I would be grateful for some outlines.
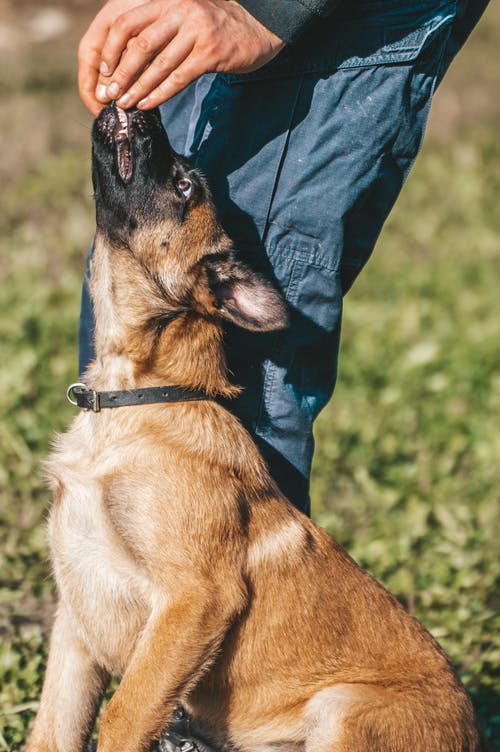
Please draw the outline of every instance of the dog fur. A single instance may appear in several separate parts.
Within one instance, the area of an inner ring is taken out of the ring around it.
[[[229,382],[223,346],[224,321],[255,330],[280,329],[286,325],[286,312],[280,293],[239,261],[215,216],[207,186],[190,164],[171,152],[157,113],[130,112],[123,128],[123,114],[111,105],[97,118],[93,132],[97,230],[90,283],[96,316],[96,357],[83,380],[94,389],[122,389],[173,384],[205,390],[210,400],[80,412],[57,442],[46,468],[54,496],[49,525],[50,550],[60,597],[40,706],[27,752],[82,752],[86,747],[110,675],[123,676],[100,721],[98,752],[137,752],[151,748],[181,702],[220,749],[247,752],[475,752],[480,749],[471,703],[442,650],[424,627],[320,528],[294,508],[280,493],[248,432],[216,399],[234,397],[239,389]]]

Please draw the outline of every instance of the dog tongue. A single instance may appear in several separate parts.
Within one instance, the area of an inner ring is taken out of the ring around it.
[[[132,176],[132,157],[129,136],[128,114],[122,109],[116,106],[116,110],[118,118],[118,122],[115,131],[115,142],[117,154],[117,164],[120,177],[124,183],[128,183]]]
[[[120,177],[124,183],[128,183],[132,176],[132,159],[129,139],[125,138],[120,141],[116,141],[118,170]]]

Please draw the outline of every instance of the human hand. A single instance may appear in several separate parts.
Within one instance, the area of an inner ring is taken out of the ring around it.
[[[263,25],[234,0],[108,0],[81,40],[79,48],[79,87],[82,100],[95,116],[105,104],[114,98],[122,108],[136,106],[143,109],[150,109],[167,100],[201,75],[208,72],[249,72],[257,69],[274,58],[284,46],[283,41]]]

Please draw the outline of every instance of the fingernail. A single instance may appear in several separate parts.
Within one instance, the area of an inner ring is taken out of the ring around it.
[[[121,107],[126,107],[127,103],[129,102],[131,97],[129,93],[127,93],[121,97],[118,101],[118,105]]]
[[[107,64],[103,61],[101,61],[99,68],[100,73],[105,76],[109,75],[110,72]]]
[[[146,97],[139,101],[137,106],[140,107],[147,105],[149,101],[148,97]]]
[[[96,98],[99,100],[104,102],[109,100],[109,99],[106,86],[102,84],[101,84],[97,86],[96,91]]]
[[[119,92],[120,88],[118,84],[119,83],[113,82],[107,87],[107,92],[110,97],[116,97]]]

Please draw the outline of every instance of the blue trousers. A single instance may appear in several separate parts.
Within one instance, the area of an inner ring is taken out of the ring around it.
[[[229,406],[252,432],[282,490],[302,511],[309,512],[308,485],[314,446],[312,423],[332,394],[336,378],[343,298],[372,252],[375,242],[420,148],[433,91],[457,50],[461,47],[488,0],[355,0],[310,31],[295,47],[284,50],[274,61],[253,74],[204,76],[162,107],[162,118],[174,150],[191,158],[208,178],[221,221],[246,260],[274,280],[286,296],[291,312],[291,327],[283,333],[257,334],[229,328],[227,335],[229,362],[235,382],[245,387],[242,397]],[[92,357],[93,313],[85,284],[80,331],[80,372]]]

